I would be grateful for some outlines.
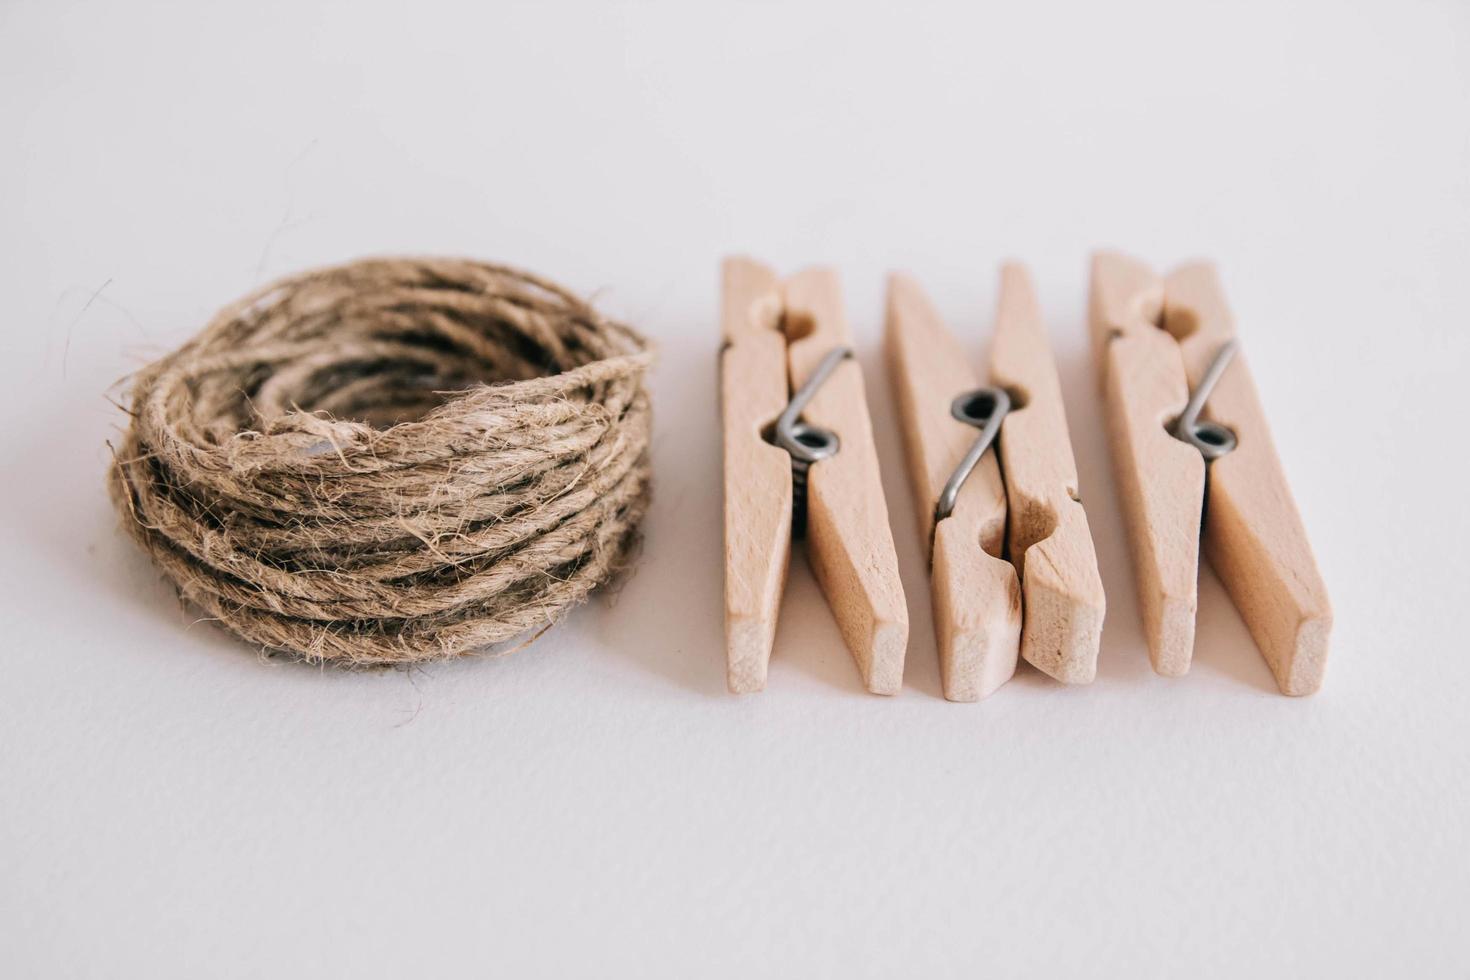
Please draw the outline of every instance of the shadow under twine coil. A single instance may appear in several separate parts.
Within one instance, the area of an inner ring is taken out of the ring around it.
[[[187,598],[251,643],[317,660],[370,666],[440,659],[483,648],[545,626],[616,572],[627,556],[649,497],[650,404],[642,381],[654,355],[645,338],[545,280],[512,269],[466,260],[371,259],[285,278],[222,310],[199,336],[135,377],[129,427],[110,474],[111,492],[125,524]]]

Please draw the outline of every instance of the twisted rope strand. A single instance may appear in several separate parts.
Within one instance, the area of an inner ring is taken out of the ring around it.
[[[137,374],[132,393],[131,422],[109,473],[110,490],[125,525],[187,599],[248,641],[313,660],[362,665],[407,663],[458,656],[542,628],[611,577],[626,559],[649,496],[650,405],[643,381],[653,355],[643,337],[544,279],[502,266],[454,259],[375,259],[286,277],[225,308],[191,342]]]

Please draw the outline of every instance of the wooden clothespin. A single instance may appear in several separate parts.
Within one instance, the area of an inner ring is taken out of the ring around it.
[[[1013,676],[1018,654],[1047,674],[1067,683],[1089,683],[1094,677],[1106,603],[1087,521],[1081,503],[1058,377],[1029,275],[1021,264],[1004,266],[990,369],[997,387],[980,388],[963,350],[913,279],[898,274],[890,278],[886,334],[890,369],[902,415],[910,474],[922,532],[931,543],[932,590],[945,696],[952,700],[972,701],[987,696]],[[984,452],[998,436],[998,453]]]
[[[1142,263],[1117,253],[1101,252],[1093,258],[1090,311],[1094,351],[1101,374],[1115,472],[1128,528],[1145,630],[1155,671],[1173,677],[1187,672],[1192,657],[1202,522],[1204,550],[1240,612],[1284,694],[1314,693],[1322,683],[1332,617],[1329,601],[1278,458],[1247,366],[1236,350],[1234,323],[1214,267],[1204,262],[1182,266],[1163,279]]]
[[[727,663],[729,689],[736,694],[764,689],[793,535],[805,533],[812,567],[869,692],[892,695],[901,688],[908,620],[860,369],[854,358],[837,275],[829,269],[806,269],[782,283],[771,269],[748,258],[729,258],[723,267],[721,386],[724,450]]]

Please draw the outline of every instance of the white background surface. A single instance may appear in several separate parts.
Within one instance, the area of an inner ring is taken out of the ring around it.
[[[620,5],[94,4],[0,3],[0,460],[0,613],[0,973],[13,977],[480,976],[1464,976],[1470,969],[1470,737],[1467,732],[1465,380],[1470,346],[1470,7],[1457,3],[933,5]],[[219,306],[275,275],[369,253],[455,253],[510,261],[560,279],[658,338],[656,497],[637,574],[516,656],[362,675],[267,661],[186,610],[116,526],[103,487],[107,440],[123,417],[102,396],[124,373],[187,338]],[[1086,256],[1109,244],[1164,265],[1201,254],[1219,260],[1258,386],[1337,611],[1327,687],[1305,701],[1281,697],[1220,585],[1206,572],[1194,673],[1182,680],[1156,678],[1147,664],[1085,341]],[[1096,684],[1067,690],[1029,669],[985,704],[941,700],[927,588],[879,341],[884,273],[916,273],[979,359],[992,316],[998,262],[1009,255],[1031,263],[1050,324],[1110,607]],[[841,269],[864,365],[913,623],[905,690],[893,700],[866,695],[802,558],[794,563],[767,692],[740,700],[724,693],[716,376],[718,259],[736,249],[789,269],[820,260]]]

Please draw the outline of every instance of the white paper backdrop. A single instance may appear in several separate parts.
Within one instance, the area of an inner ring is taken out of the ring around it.
[[[1463,976],[1470,968],[1470,769],[1465,409],[1470,340],[1470,7],[1460,3],[756,4],[91,4],[0,3],[0,460],[0,973],[14,977],[499,976]],[[103,488],[107,439],[122,417],[102,395],[125,372],[184,339],[222,304],[277,274],[370,253],[459,253],[514,262],[564,281],[658,338],[656,497],[637,574],[514,657],[360,675],[267,662],[179,606],[143,556],[118,534]],[[1337,610],[1329,680],[1316,698],[1281,698],[1218,582],[1205,574],[1195,671],[1179,681],[1152,675],[1143,645],[1084,333],[1087,254],[1107,244],[1164,265],[1200,254],[1218,259],[1280,450]],[[997,263],[1011,255],[1031,263],[1051,330],[1110,605],[1097,683],[1065,690],[1030,669],[979,706],[941,700],[925,576],[879,342],[883,277],[893,267],[916,273],[979,360],[993,312]],[[840,268],[866,374],[913,623],[905,691],[891,700],[866,695],[803,560],[794,562],[767,693],[737,700],[723,692],[716,373],[718,260],[735,249],[789,269],[820,261]]]

